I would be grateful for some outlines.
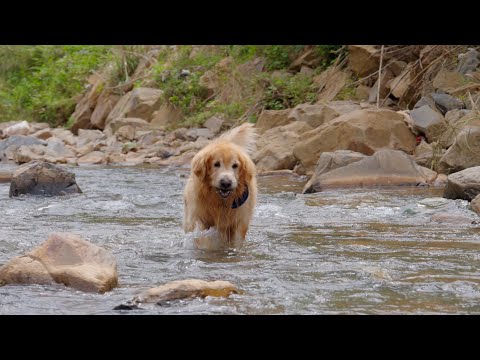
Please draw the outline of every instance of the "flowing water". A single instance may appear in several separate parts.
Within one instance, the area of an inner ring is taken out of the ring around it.
[[[84,194],[66,197],[45,198],[25,197],[14,199],[8,198],[9,184],[0,184],[0,264],[37,246],[55,231],[75,232],[86,239],[111,251],[117,259],[120,286],[104,295],[85,293],[61,286],[25,285],[11,285],[0,287],[0,314],[389,314],[480,313],[480,226],[474,222],[480,218],[469,210],[467,201],[441,199],[442,191],[425,188],[397,188],[329,190],[321,193],[305,195],[300,194],[304,182],[286,177],[259,177],[259,201],[245,244],[241,249],[209,253],[185,247],[186,237],[181,228],[183,205],[182,196],[187,170],[162,168],[81,167],[72,169]],[[139,310],[111,310],[145,289],[171,281],[190,278],[231,281],[244,292],[225,298],[212,298],[175,301],[165,306],[145,305]],[[464,217],[448,223],[437,223],[430,219],[435,212]]]

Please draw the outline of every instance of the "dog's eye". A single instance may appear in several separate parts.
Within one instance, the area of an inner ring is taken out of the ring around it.
[[[236,169],[237,167],[238,169],[238,164],[233,164],[232,168]]]
[[[218,161],[216,162],[215,162],[214,166],[216,167],[220,167],[220,162]]]

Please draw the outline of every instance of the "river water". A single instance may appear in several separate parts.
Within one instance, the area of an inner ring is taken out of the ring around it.
[[[63,286],[11,285],[0,287],[0,314],[445,314],[449,313],[480,314],[480,225],[473,223],[480,218],[469,210],[467,201],[441,199],[442,190],[404,187],[392,188],[330,190],[315,194],[300,195],[304,182],[286,177],[260,177],[258,205],[244,246],[240,249],[208,253],[186,247],[187,238],[181,228],[183,206],[182,192],[189,170],[174,168],[114,167],[72,167],[83,194],[66,197],[44,198],[27,197],[12,199],[8,198],[9,184],[0,184],[0,264],[37,246],[53,232],[62,231],[73,232],[113,253],[118,261],[119,287],[103,295],[80,292]],[[139,310],[111,310],[145,289],[171,281],[190,278],[229,281],[237,285],[243,293],[224,298],[212,298],[175,301],[165,306],[145,305]],[[463,216],[465,221],[437,223],[430,219],[435,212]]]

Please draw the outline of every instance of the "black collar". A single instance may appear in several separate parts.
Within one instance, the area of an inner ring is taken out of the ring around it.
[[[232,206],[231,208],[233,209],[237,208],[241,206],[245,203],[248,198],[249,194],[248,187],[246,187],[244,192],[241,197],[233,201]]]

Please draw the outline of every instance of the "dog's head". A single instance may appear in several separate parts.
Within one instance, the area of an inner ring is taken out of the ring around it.
[[[238,146],[231,143],[225,142],[210,145],[198,153],[192,160],[192,169],[193,173],[200,181],[218,194],[222,199],[226,199],[233,195],[237,196],[243,193],[245,186],[247,186],[255,174],[255,168],[253,163],[246,153]]]

